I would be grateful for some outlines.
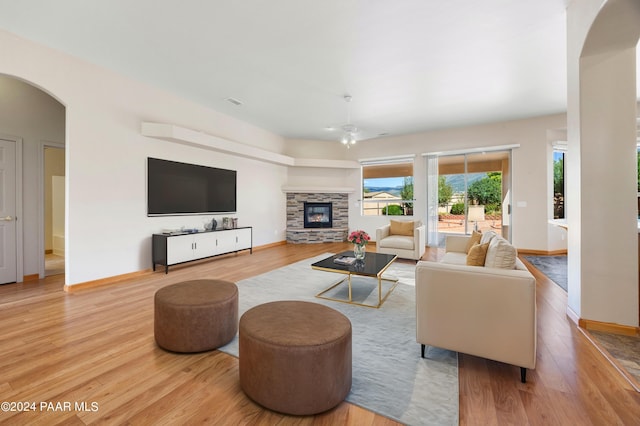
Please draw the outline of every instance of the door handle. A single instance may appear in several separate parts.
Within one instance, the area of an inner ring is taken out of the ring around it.
[[[11,221],[15,218],[11,216],[4,216],[6,217],[2,217],[1,216],[0,221]]]

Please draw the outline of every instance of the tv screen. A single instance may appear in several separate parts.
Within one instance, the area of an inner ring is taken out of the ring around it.
[[[236,171],[183,163],[153,158],[148,158],[147,171],[147,204],[149,216],[224,213],[236,212]]]

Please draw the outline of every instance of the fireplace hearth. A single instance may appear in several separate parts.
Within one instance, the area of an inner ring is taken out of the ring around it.
[[[304,228],[333,228],[332,206],[332,202],[304,202],[304,209],[303,213],[304,223]]]

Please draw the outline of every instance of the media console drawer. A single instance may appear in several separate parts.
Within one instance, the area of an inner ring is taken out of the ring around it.
[[[240,227],[242,228],[226,229],[178,235],[152,234],[152,254],[153,270],[155,271],[157,265],[164,265],[167,274],[169,266],[224,254],[236,252],[249,249],[252,254],[252,227]]]

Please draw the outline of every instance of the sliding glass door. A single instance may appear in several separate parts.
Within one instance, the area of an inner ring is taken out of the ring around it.
[[[427,165],[429,180],[427,187],[432,189],[428,193],[429,231],[429,244],[443,246],[447,234],[469,234],[475,229],[485,232],[491,229],[510,241],[511,207],[511,150],[466,153],[451,155],[438,155],[434,162],[433,156],[429,156]],[[437,201],[434,194],[437,181]],[[437,210],[437,220],[434,218]]]

